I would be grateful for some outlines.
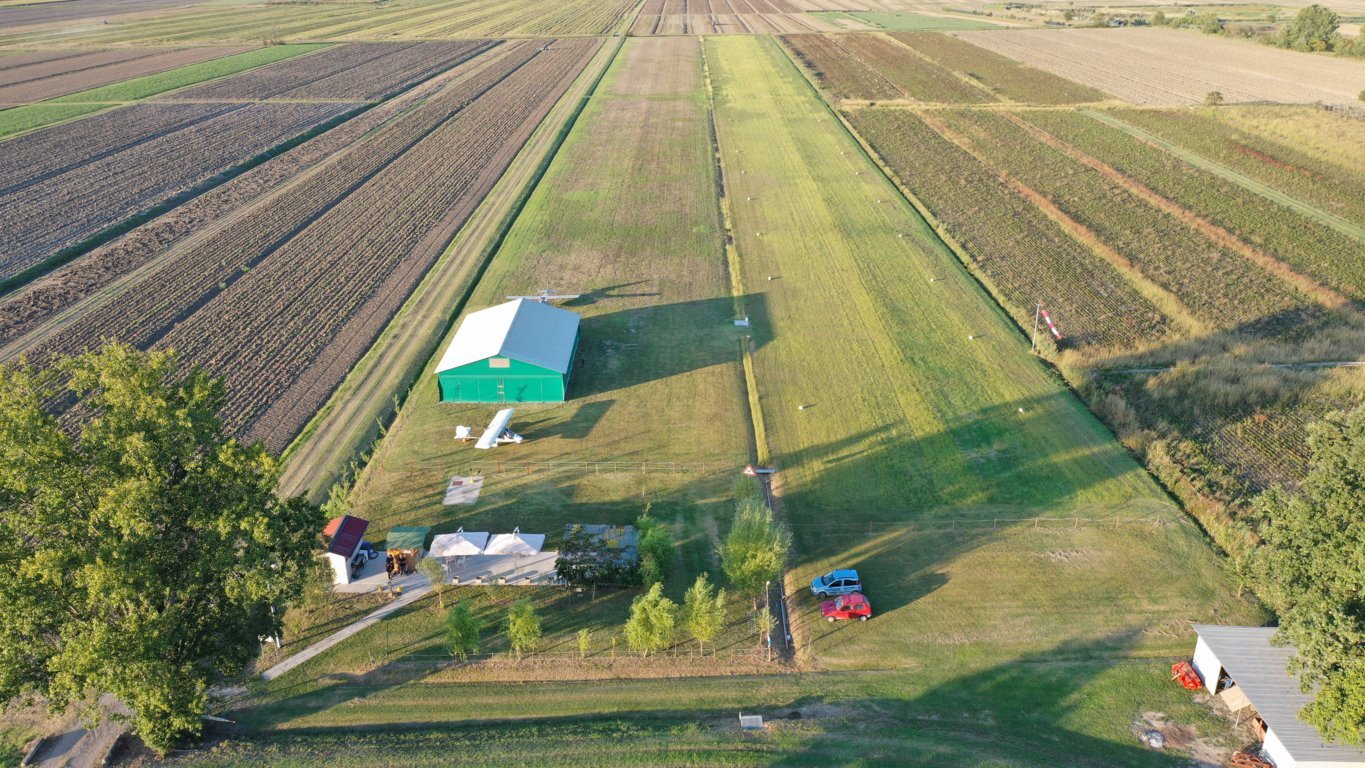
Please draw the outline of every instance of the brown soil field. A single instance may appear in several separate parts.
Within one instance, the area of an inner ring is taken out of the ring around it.
[[[255,70],[174,93],[160,100],[252,100],[276,98],[293,99],[349,99],[366,100],[380,98],[416,80],[423,79],[464,61],[495,43],[471,40],[450,42],[349,44],[290,59]]]
[[[248,50],[251,46],[173,49],[129,49],[68,56],[0,70],[0,104],[20,104],[38,101],[226,56]]]
[[[154,10],[184,5],[183,0],[58,0],[58,1],[0,8],[0,28],[8,29],[18,27],[54,23],[91,18],[100,18],[130,13]]]
[[[438,76],[395,98],[389,100],[203,194],[123,236],[84,255],[69,264],[7,296],[0,300],[0,358],[5,357],[2,347],[34,329],[54,316],[101,290],[128,273],[160,257],[190,235],[203,230],[348,147],[440,87],[446,76]],[[100,116],[83,122],[106,119]]]
[[[822,31],[834,31],[836,27],[817,17],[802,13],[804,9],[789,0],[647,0],[631,30],[634,35],[726,34],[771,33],[777,34]]]
[[[956,36],[987,49],[1112,94],[1131,103],[1174,106],[1200,104],[1209,92],[1219,91],[1228,103],[1258,102],[1355,104],[1365,85],[1365,61],[1282,50],[1250,42],[1205,35],[1196,32],[1153,28],[1018,30],[957,32]]]
[[[599,40],[510,43],[494,65],[459,79],[344,152],[190,244],[123,286],[121,292],[44,339],[34,350],[38,358],[90,348],[108,336],[145,346],[172,347],[226,382],[229,400],[224,414],[231,426],[250,439],[262,439],[275,451],[287,444],[357,361],[489,189],[541,119],[597,49]]]
[[[355,108],[351,103],[288,104],[134,105],[109,114],[112,120],[125,119],[139,126],[130,141],[125,132],[111,131],[110,141],[102,141],[81,121],[42,130],[0,143],[0,196],[0,277],[11,277],[127,218],[170,199],[304,131]],[[67,136],[72,134],[84,139],[82,157],[73,163],[66,154]],[[16,179],[10,169],[21,169]]]

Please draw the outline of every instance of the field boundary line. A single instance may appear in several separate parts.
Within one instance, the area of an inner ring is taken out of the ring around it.
[[[1294,270],[1290,265],[1198,212],[1150,187],[1141,181],[1084,150],[1007,111],[1003,116],[1044,144],[1053,148],[1115,183],[1150,206],[1173,217],[1205,239],[1240,255],[1259,268],[1302,291],[1324,306],[1347,312],[1354,312],[1354,304],[1350,299],[1312,277]]]
[[[1080,113],[1161,149],[1188,163],[1242,187],[1258,195],[1317,221],[1361,243],[1365,243],[1365,228],[1247,176],[1204,156],[1170,142],[1110,115],[1090,109],[1079,109]]]
[[[626,37],[617,37],[614,46],[604,43],[514,158],[512,163],[368,350],[324,404],[282,454],[285,466],[280,480],[285,492],[320,497],[330,484],[350,471],[358,472],[379,449],[387,429],[400,417],[403,405],[443,338],[448,334],[478,282],[622,48]],[[407,320],[440,317],[439,329],[395,339],[399,327]],[[455,250],[467,246],[477,250],[477,256],[457,270]],[[390,390],[387,398],[369,397],[357,402],[356,389]],[[584,83],[581,96],[571,96],[579,82]],[[359,409],[364,415],[353,416],[350,411]],[[563,106],[560,118],[553,116]]]

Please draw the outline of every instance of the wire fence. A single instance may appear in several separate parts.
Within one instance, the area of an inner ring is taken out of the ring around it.
[[[1158,514],[1136,516],[1116,516],[1104,517],[1066,516],[1000,517],[961,519],[939,519],[920,521],[822,522],[787,522],[792,529],[816,529],[834,534],[876,535],[895,531],[916,532],[943,532],[963,530],[992,530],[1010,528],[1055,529],[1104,528],[1112,529],[1135,528],[1159,529],[1174,522],[1168,517]]]
[[[614,649],[594,649],[584,654],[576,650],[556,651],[540,651],[518,655],[511,651],[468,655],[463,662],[448,654],[390,654],[385,652],[371,653],[369,657],[370,668],[400,666],[451,667],[475,663],[511,663],[521,665],[552,664],[561,666],[568,662],[587,664],[597,666],[616,664],[638,665],[667,659],[670,663],[685,660],[708,663],[763,662],[773,659],[775,655],[760,647],[704,649],[692,648],[677,648],[653,652],[646,656],[630,651],[624,644]]]
[[[738,474],[744,467],[731,461],[670,462],[592,461],[559,461],[527,462],[493,460],[472,462],[453,472],[474,475],[483,475],[509,473],[531,474],[538,473],[560,473],[569,472],[583,474],[684,474],[701,475],[731,473]]]

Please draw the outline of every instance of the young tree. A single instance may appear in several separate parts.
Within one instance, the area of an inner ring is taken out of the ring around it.
[[[771,635],[777,624],[777,619],[771,611],[766,605],[755,615],[755,626],[758,630],[760,643],[764,645],[767,650],[767,658],[771,661]]]
[[[577,642],[580,658],[586,658],[591,648],[591,631],[586,628],[578,630],[577,637]]]
[[[635,598],[632,603],[630,616],[624,628],[628,647],[644,656],[668,648],[672,640],[676,623],[677,605],[662,594],[662,584],[655,583],[646,593]]]
[[[682,627],[699,642],[699,649],[703,650],[706,643],[711,641],[720,631],[724,624],[726,608],[725,602],[726,597],[724,588],[718,591],[710,584],[707,573],[702,573],[697,578],[691,588],[686,592],[681,612]]]
[[[638,549],[640,561],[640,572],[642,583],[647,587],[663,581],[667,574],[668,567],[672,560],[673,544],[671,535],[667,527],[652,517],[648,509],[637,519],[636,526],[639,532]]]
[[[444,566],[438,559],[431,557],[425,557],[418,561],[418,571],[428,578],[438,597],[438,610],[444,610],[443,594],[447,586],[447,579]]]
[[[111,692],[132,709],[138,734],[158,753],[199,734],[211,684],[222,676],[239,674],[258,653],[260,639],[278,634],[285,604],[298,597],[314,560],[323,519],[319,509],[301,498],[283,500],[276,495],[280,463],[259,445],[245,446],[226,434],[217,414],[223,403],[222,386],[199,371],[182,369],[172,352],[143,353],[119,344],[40,369],[22,362],[0,367],[0,603],[6,610],[0,625],[0,700],[40,695],[56,710],[86,699],[91,692]],[[56,402],[70,407],[61,421],[44,405]]]
[[[467,661],[469,655],[479,652],[481,641],[481,623],[473,614],[468,604],[464,602],[456,602],[447,612],[445,627],[445,646],[448,652],[462,662]]]
[[[525,653],[533,652],[538,646],[542,637],[541,621],[530,600],[519,600],[510,608],[507,618],[507,632],[511,647],[518,659]]]
[[[732,526],[720,550],[723,569],[732,584],[743,593],[756,599],[768,581],[778,578],[785,563],[791,544],[791,534],[775,521],[771,509],[759,500],[747,499],[738,504]]]
[[[1293,666],[1306,690],[1318,689],[1314,701],[1302,711],[1302,718],[1318,727],[1327,739],[1358,745],[1365,744],[1365,658],[1359,650],[1365,633],[1365,521],[1360,514],[1365,508],[1365,407],[1361,407],[1348,416],[1335,416],[1310,428],[1311,468],[1299,493],[1271,491],[1257,500],[1263,544],[1252,556],[1249,570],[1258,595],[1280,616],[1279,638],[1292,643],[1298,651]]]

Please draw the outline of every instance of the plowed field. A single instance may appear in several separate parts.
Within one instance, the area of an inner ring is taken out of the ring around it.
[[[41,55],[31,63],[14,62],[0,69],[0,104],[19,104],[37,101],[238,53],[247,49],[243,46],[231,47],[207,47],[176,50],[148,49],[130,49],[84,53],[43,59]]]
[[[282,99],[375,99],[392,92],[407,84],[451,67],[488,48],[492,43],[480,41],[458,41],[435,43],[351,44],[336,47],[174,93],[166,99],[190,101]]]
[[[119,222],[190,189],[209,178],[353,108],[352,104],[293,104],[135,105],[87,120],[41,130],[0,144],[0,278],[12,277]]]
[[[232,427],[278,451],[287,444],[364,352],[599,44],[594,40],[548,42],[528,41],[511,44],[492,65],[479,67],[295,183],[199,237],[110,300],[87,312],[38,346],[37,355],[75,352],[112,336],[143,346],[173,347],[226,382],[229,399],[225,414]]]

